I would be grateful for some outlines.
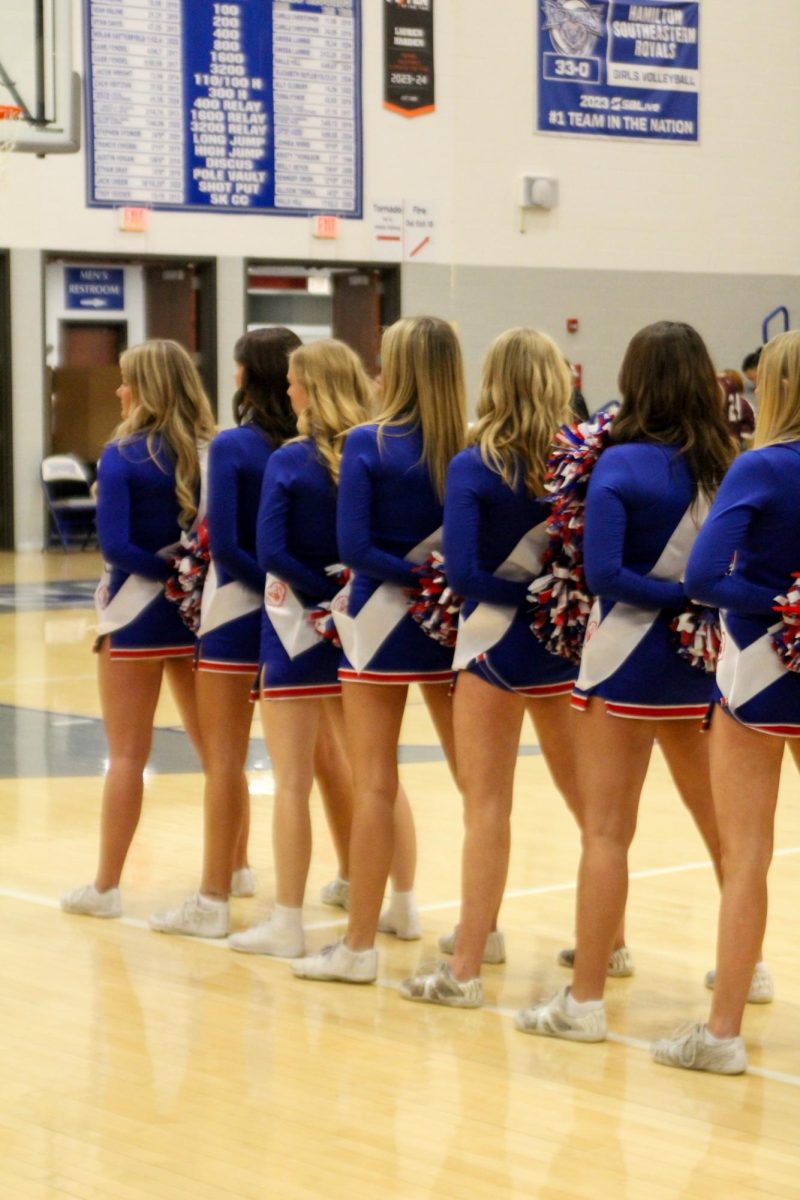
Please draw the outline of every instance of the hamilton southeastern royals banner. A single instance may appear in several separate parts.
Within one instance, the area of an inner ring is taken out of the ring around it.
[[[665,0],[642,4],[580,0],[537,0],[539,23],[539,47],[538,130],[552,133],[692,142],[698,141],[699,48],[699,3],[677,3]]]

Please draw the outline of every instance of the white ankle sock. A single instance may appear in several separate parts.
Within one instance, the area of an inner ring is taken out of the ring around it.
[[[416,901],[415,892],[412,888],[411,890],[403,892],[392,890],[389,903],[389,910],[393,916],[400,917],[406,916],[417,908]]]
[[[272,914],[272,921],[276,928],[289,931],[298,930],[302,930],[302,907],[291,907],[275,904]]]
[[[211,909],[221,906],[228,907],[228,901],[219,897],[209,896],[201,892],[198,894],[200,903],[200,907]]]
[[[568,1015],[574,1017],[580,1017],[603,1008],[603,1000],[589,1000],[581,1002],[575,1000],[570,989],[568,989],[566,999],[566,1010]]]
[[[711,1033],[707,1026],[703,1025],[703,1038],[706,1044],[711,1045],[717,1045],[731,1040],[731,1037],[719,1038]]]

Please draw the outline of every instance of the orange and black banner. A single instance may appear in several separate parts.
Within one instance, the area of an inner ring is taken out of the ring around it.
[[[434,0],[384,0],[384,44],[385,50],[384,107],[403,116],[412,117],[432,113],[435,109],[434,74]]]

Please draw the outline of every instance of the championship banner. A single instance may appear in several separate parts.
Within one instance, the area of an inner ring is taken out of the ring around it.
[[[537,0],[539,23],[538,130],[542,132],[697,143],[698,139],[699,53],[699,3],[679,3],[663,0],[648,4],[609,2],[593,3],[588,0]]]
[[[384,108],[404,116],[414,117],[435,112],[433,9],[435,0],[384,0]]]

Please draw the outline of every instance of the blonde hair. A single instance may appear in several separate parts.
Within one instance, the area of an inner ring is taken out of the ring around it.
[[[130,387],[136,403],[129,415],[115,430],[113,437],[124,443],[138,434],[145,433],[149,456],[157,463],[155,438],[157,434],[175,461],[175,493],[180,509],[180,523],[188,526],[196,515],[200,473],[198,443],[209,442],[215,433],[213,414],[198,372],[188,352],[175,341],[155,339],[129,349],[120,356],[120,367],[124,384]]]
[[[470,443],[479,447],[483,462],[498,474],[511,487],[515,486],[521,469],[526,490],[532,495],[542,494],[548,453],[559,427],[569,419],[572,388],[570,370],[561,352],[549,336],[533,329],[514,328],[499,335],[491,345],[484,360],[476,423],[470,432]]]
[[[758,366],[757,384],[758,406],[754,446],[757,447],[800,440],[800,331],[794,330],[774,337],[763,349]]]
[[[382,405],[378,420],[380,438],[388,425],[399,423],[421,428],[423,446],[422,457],[439,500],[443,500],[447,468],[452,458],[464,447],[466,434],[466,392],[461,350],[454,328],[447,322],[433,316],[400,319],[384,332],[381,345],[382,381]]]
[[[373,406],[373,388],[356,353],[341,341],[330,339],[299,347],[290,354],[289,361],[298,382],[308,395],[309,405],[300,413],[297,423],[298,432],[314,441],[321,458],[334,483],[338,485],[344,434],[352,427],[368,419]]]

